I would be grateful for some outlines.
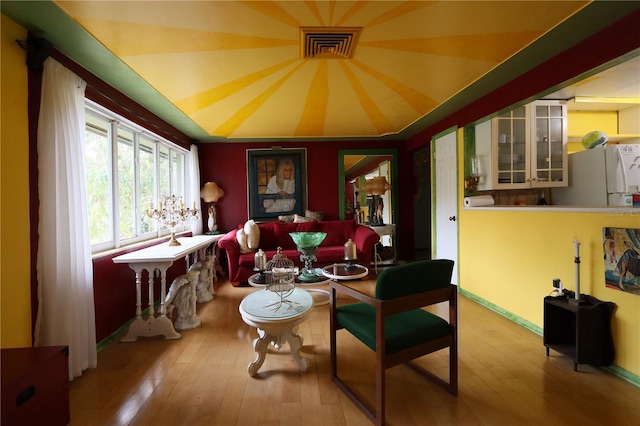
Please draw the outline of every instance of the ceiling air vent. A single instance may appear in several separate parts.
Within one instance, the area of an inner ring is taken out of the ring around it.
[[[342,59],[352,58],[361,31],[361,27],[301,27],[301,54],[302,58]]]

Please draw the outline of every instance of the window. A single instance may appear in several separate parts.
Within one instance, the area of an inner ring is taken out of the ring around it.
[[[158,229],[158,224],[148,218],[147,211],[156,206],[160,195],[178,195],[184,197],[186,192],[187,172],[186,150],[87,100],[86,107],[85,153],[85,168],[90,238],[94,253],[167,234],[166,228]]]

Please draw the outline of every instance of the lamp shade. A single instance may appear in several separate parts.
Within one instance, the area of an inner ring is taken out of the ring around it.
[[[377,176],[367,180],[363,188],[365,192],[369,195],[383,195],[391,187],[384,176]]]
[[[214,182],[207,182],[202,188],[200,192],[201,198],[206,202],[216,202],[224,195],[224,191]]]

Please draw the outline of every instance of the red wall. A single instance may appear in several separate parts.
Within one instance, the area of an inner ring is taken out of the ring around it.
[[[248,220],[247,181],[247,149],[265,149],[271,146],[264,143],[202,143],[199,148],[201,175],[202,183],[213,180],[224,190],[225,194],[216,205],[218,226],[221,231],[229,231]],[[338,150],[345,149],[397,148],[398,142],[286,142],[285,148],[307,148],[307,197],[309,210],[324,211],[326,220],[339,219],[340,200],[338,200],[339,185],[338,180]]]

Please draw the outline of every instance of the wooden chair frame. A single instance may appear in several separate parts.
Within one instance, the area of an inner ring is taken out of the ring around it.
[[[456,397],[458,393],[457,315],[457,286],[451,284],[443,288],[388,300],[377,299],[338,282],[330,281],[330,347],[331,379],[360,410],[376,425],[382,425],[385,421],[385,381],[386,369],[402,364],[405,364],[432,382],[442,387]],[[376,406],[373,410],[347,386],[337,375],[336,331],[343,328],[336,320],[337,296],[338,291],[376,308]],[[449,308],[449,315],[450,333],[443,337],[408,348],[388,355],[385,350],[385,318],[390,315],[428,306],[442,302],[448,302]],[[448,347],[449,349],[449,381],[447,382],[412,361],[412,360]]]

